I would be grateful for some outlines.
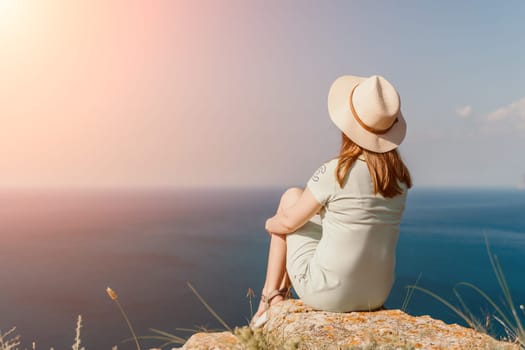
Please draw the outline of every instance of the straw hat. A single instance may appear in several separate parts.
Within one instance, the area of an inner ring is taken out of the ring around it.
[[[397,147],[404,139],[406,132],[406,123],[400,109],[400,97],[394,86],[383,77],[376,75],[369,77],[362,77],[346,75],[338,78],[331,85],[328,96],[328,110],[331,119],[340,130],[354,142],[361,147],[374,152],[381,153],[387,152]]]

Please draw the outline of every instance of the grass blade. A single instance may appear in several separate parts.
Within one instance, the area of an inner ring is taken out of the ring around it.
[[[442,303],[453,311],[467,323],[470,327],[475,329],[478,330],[478,329],[475,322],[474,322],[466,315],[460,310],[456,307],[438,295],[434,293],[427,289],[418,286],[412,285],[411,286],[407,286],[407,288],[413,288],[421,291],[433,297]],[[481,332],[485,333],[484,328]]]
[[[222,319],[200,295],[196,290],[191,284],[190,282],[186,282],[189,287],[199,299],[212,315],[224,326],[227,330],[232,331],[231,327]]]
[[[402,304],[401,309],[402,311],[406,312],[407,307],[410,300],[411,299],[414,292],[414,291],[413,287],[411,290],[410,288],[408,289]],[[418,285],[420,279],[422,275],[422,273],[421,272],[418,276],[414,285]]]

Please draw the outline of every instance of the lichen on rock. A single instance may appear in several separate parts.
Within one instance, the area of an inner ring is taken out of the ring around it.
[[[480,349],[517,350],[521,347],[517,344],[500,341],[471,329],[454,324],[448,324],[427,316],[411,316],[400,310],[384,310],[368,312],[359,312],[339,313],[316,310],[296,299],[288,299],[272,306],[269,310],[269,321],[260,329],[254,331],[247,327],[236,327],[234,332],[196,333],[179,349],[184,350],[231,350],[280,349],[288,350],[295,349],[325,349],[329,350],[388,349]]]

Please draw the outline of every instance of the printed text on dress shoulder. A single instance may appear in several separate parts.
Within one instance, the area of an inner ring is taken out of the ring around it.
[[[326,163],[322,165],[317,169],[317,170],[312,177],[312,179],[314,182],[318,182],[319,180],[320,175],[324,174],[326,171]]]

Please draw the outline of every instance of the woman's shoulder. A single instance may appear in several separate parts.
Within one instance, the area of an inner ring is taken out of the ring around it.
[[[330,167],[335,168],[337,166],[338,162],[338,157],[333,157],[335,158],[332,158],[325,162],[326,165]]]
[[[318,202],[324,205],[330,199],[334,192],[335,188],[335,170],[337,166],[337,158],[333,159],[330,159],[321,164],[313,174],[310,178],[307,183],[307,188],[309,188],[314,197],[318,200]]]
[[[339,157],[333,157],[335,158],[331,158],[324,163],[322,164],[328,168],[330,168],[334,169],[338,166],[339,162]],[[365,159],[364,155],[359,155],[357,159],[355,159],[359,161],[358,163],[357,161],[354,163],[359,164],[365,164],[366,166],[366,157]]]
[[[335,168],[337,167],[338,160],[337,158],[333,158],[326,161],[319,166],[318,167],[313,174],[311,178],[312,181],[317,182],[322,178],[324,178],[326,182],[331,176],[329,175],[334,175]],[[323,175],[327,174],[327,176]]]
[[[338,163],[338,158],[336,157],[332,158],[330,158],[330,159],[324,162],[322,166],[324,165],[327,169],[335,169],[337,167]]]

